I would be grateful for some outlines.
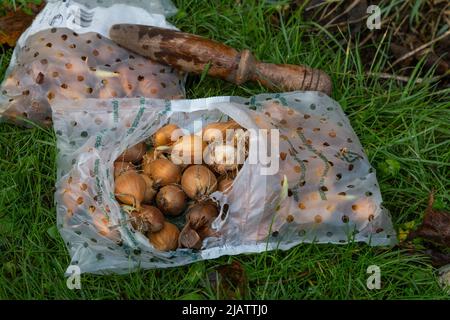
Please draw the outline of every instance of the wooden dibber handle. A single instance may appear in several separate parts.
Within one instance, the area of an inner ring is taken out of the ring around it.
[[[302,65],[274,64],[257,61],[249,50],[238,51],[221,43],[191,34],[169,29],[133,24],[118,24],[112,26],[110,30],[110,38],[123,47],[158,62],[169,65],[182,71],[200,74],[208,67],[208,75],[226,80],[239,85],[249,80],[258,82],[270,89],[276,91],[290,91],[301,90],[320,91],[330,96],[332,87],[330,78],[325,72]]]

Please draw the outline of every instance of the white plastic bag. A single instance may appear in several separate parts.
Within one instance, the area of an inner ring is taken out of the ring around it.
[[[199,260],[243,253],[258,252],[279,248],[285,250],[303,242],[346,243],[350,240],[361,241],[374,245],[392,245],[396,240],[388,212],[383,207],[375,172],[369,163],[360,143],[338,103],[327,96],[317,92],[292,92],[280,94],[261,94],[248,99],[237,97],[216,97],[192,100],[122,99],[112,100],[58,101],[52,106],[58,151],[58,171],[55,197],[59,230],[66,243],[74,264],[78,265],[82,272],[128,272],[136,268],[159,268],[183,265]],[[221,235],[204,239],[202,250],[180,249],[169,252],[160,252],[154,249],[145,236],[134,230],[127,221],[126,213],[122,212],[114,196],[113,162],[127,148],[150,137],[156,130],[169,121],[193,132],[192,124],[201,119],[204,124],[224,120],[233,119],[246,129],[279,129],[279,154],[276,159],[279,170],[273,175],[263,175],[261,170],[267,167],[260,163],[250,164],[248,158],[238,174],[229,193],[214,192],[211,196],[220,203],[221,211],[213,226]]]
[[[176,9],[169,0],[96,1],[78,0],[50,1],[36,17],[32,24],[19,38],[0,90],[0,119],[4,119],[20,124],[25,124],[27,120],[43,125],[51,125],[51,110],[50,105],[54,99],[69,99],[131,97],[143,96],[145,97],[175,99],[184,97],[184,76],[170,67],[162,65],[128,51],[107,38],[110,27],[117,23],[136,23],[172,29],[177,29],[166,21],[165,15],[174,13]]]

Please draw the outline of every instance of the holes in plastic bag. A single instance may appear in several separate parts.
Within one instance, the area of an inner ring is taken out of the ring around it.
[[[225,203],[223,206],[221,217],[222,222],[224,220],[225,220],[226,217],[228,213],[229,209],[229,204]]]
[[[322,216],[318,214],[314,216],[314,219],[315,223],[319,223],[318,224],[322,222],[323,220]]]
[[[38,84],[42,84],[44,81],[44,74],[41,72],[39,72],[35,80],[36,83]]]

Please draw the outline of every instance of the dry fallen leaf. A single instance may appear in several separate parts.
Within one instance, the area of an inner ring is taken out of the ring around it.
[[[423,239],[443,246],[450,247],[450,213],[443,211],[433,210],[434,196],[431,192],[429,199],[428,206],[425,213],[422,224],[419,226],[417,230],[411,232],[408,236],[408,240],[411,240],[417,237],[419,237]]]
[[[218,267],[217,269],[212,272],[208,273],[208,279],[212,289],[216,289],[217,287],[221,299],[241,299],[245,297],[246,293],[247,283],[247,279],[245,271],[240,263],[234,260],[231,264]]]
[[[32,22],[35,16],[44,6],[46,2],[42,2],[40,5],[30,4],[28,5],[27,10],[19,9],[16,11],[11,11],[4,16],[0,17],[0,45],[6,44],[11,47],[15,46],[17,40],[20,36],[28,27]],[[24,11],[31,11],[32,14],[27,13]]]

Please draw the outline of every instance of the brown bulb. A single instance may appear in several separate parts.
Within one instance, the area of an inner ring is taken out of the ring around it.
[[[114,164],[114,174],[115,178],[116,178],[123,173],[129,171],[135,171],[136,169],[135,165],[133,163],[129,162],[119,161],[115,161]]]
[[[223,178],[219,180],[218,186],[217,190],[224,193],[229,193],[231,189],[233,182],[234,182],[233,179],[227,178],[228,177],[223,177]]]
[[[212,171],[205,166],[201,165],[192,165],[185,170],[182,177],[181,181],[181,185],[184,191],[188,197],[192,199],[197,200],[209,195],[217,189],[217,180],[215,176]]]
[[[187,224],[183,229],[180,234],[179,239],[179,245],[180,247],[196,249],[200,249],[202,245],[202,240],[196,231],[194,230]]]
[[[171,151],[171,159],[175,164],[180,165],[186,165],[198,163],[203,163],[203,152],[207,145],[205,141],[203,141],[202,137],[197,135],[187,135],[181,137],[174,144]]]
[[[180,129],[177,125],[173,124],[167,124],[161,128],[154,134],[152,138],[153,144],[154,147],[165,146],[169,146],[173,144],[179,137],[177,134],[176,130]]]
[[[143,203],[148,204],[150,204],[154,198],[157,192],[156,188],[155,190],[155,185],[152,179],[146,175],[144,174],[140,174],[141,176],[144,180],[146,184]]]
[[[156,197],[156,202],[159,209],[165,214],[171,216],[176,216],[180,214],[185,210],[187,202],[187,198],[183,190],[179,186],[175,185],[168,185],[161,188]]]
[[[141,161],[143,157],[146,152],[146,144],[143,142],[141,142],[125,150],[117,159],[118,161],[131,162],[136,163]]]
[[[176,250],[178,246],[178,241],[180,232],[177,227],[173,224],[169,222],[165,221],[163,227],[160,231],[156,232],[148,233],[148,237],[150,242],[157,250],[164,251],[169,251]]]
[[[147,166],[144,166],[144,173],[152,178],[156,185],[160,186],[164,186],[170,184],[176,184],[180,182],[181,175],[181,171],[179,167],[171,162],[170,160],[164,159],[156,159],[148,164]]]
[[[115,196],[120,202],[140,208],[140,206],[144,198],[146,187],[145,180],[141,176],[141,175],[133,171],[127,171],[116,178],[115,183]]]
[[[211,201],[207,201],[195,204],[188,209],[186,216],[187,221],[191,228],[195,230],[199,230],[201,228],[206,226],[210,227],[212,223],[218,215],[218,209],[216,205]]]
[[[140,210],[135,210],[131,212],[130,216],[133,218],[131,222],[132,226],[137,230],[141,232],[156,232],[160,231],[163,227],[164,223],[164,217],[160,210],[156,207],[152,206],[143,205]]]

